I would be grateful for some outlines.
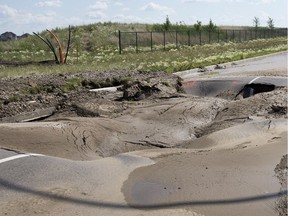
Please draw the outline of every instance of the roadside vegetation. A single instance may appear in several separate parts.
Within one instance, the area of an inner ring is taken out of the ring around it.
[[[128,52],[120,55],[118,48],[118,30],[125,31],[144,31],[156,29],[158,25],[132,24],[106,23],[98,23],[91,25],[72,27],[72,40],[70,52],[67,60],[67,64],[63,65],[49,64],[48,65],[32,64],[14,67],[5,65],[5,64],[0,65],[0,78],[6,77],[27,76],[33,74],[68,73],[80,72],[118,70],[160,71],[173,72],[195,68],[237,60],[287,50],[287,37],[282,37],[267,39],[261,39],[242,42],[217,43],[200,45],[185,46],[177,47],[173,44],[167,44],[165,52],[163,49],[155,47],[153,52]],[[45,44],[35,36],[30,36],[24,39],[13,41],[0,42],[0,62],[13,63],[38,62],[42,61],[53,60],[53,54]],[[63,44],[67,44],[67,39],[68,29],[58,29],[53,30]],[[162,27],[166,25],[170,29],[178,26],[187,26],[183,23],[172,25],[167,17],[166,22],[161,25]],[[205,28],[217,28],[215,24],[211,21]],[[204,28],[200,21],[193,26],[193,28]],[[38,33],[44,37],[49,37],[45,31]]]

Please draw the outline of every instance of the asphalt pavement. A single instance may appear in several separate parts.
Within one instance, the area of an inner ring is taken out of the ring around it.
[[[273,74],[273,71],[287,71],[287,52],[281,52],[279,53],[263,56],[237,61],[230,63],[221,64],[220,66],[216,67],[216,65],[208,66],[204,72],[198,69],[195,69],[174,73],[183,79],[183,86],[186,93],[198,96],[211,96],[213,97],[224,91],[229,91],[237,94],[244,89],[245,86],[250,84],[267,86],[282,87],[287,87],[288,83],[287,76],[250,76],[254,72],[269,71]],[[245,76],[245,73],[249,73],[249,76]]]

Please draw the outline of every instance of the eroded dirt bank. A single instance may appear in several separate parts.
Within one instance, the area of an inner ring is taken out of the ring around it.
[[[184,94],[181,90],[181,84],[176,76],[163,73],[117,72],[107,73],[100,73],[87,73],[72,75],[55,75],[3,80],[1,99],[1,123],[0,145],[4,148],[31,152],[77,160],[87,160],[116,155],[120,153],[150,148],[168,148],[185,146],[199,138],[210,133],[239,124],[252,121],[258,117],[271,119],[280,118],[286,118],[287,110],[287,88],[279,88],[271,92],[262,93],[246,99],[229,97],[196,97]],[[110,80],[122,80],[126,77],[124,85],[115,92],[104,91],[100,92],[91,92],[91,86],[83,85],[83,83],[99,83]],[[39,122],[21,123],[10,124],[12,122],[25,121],[25,116],[29,121],[29,114],[37,112],[39,110],[53,110]],[[63,94],[63,88],[72,80],[82,82]],[[35,93],[28,89],[37,89]]]

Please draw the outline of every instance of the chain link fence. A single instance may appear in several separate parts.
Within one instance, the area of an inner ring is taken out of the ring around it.
[[[184,31],[162,31],[140,32],[118,32],[119,44],[119,53],[128,52],[138,52],[158,50],[162,49],[164,50],[173,48],[177,48],[181,46],[189,46],[232,41],[233,42],[238,42],[258,39],[263,38],[270,38],[287,36],[287,27],[282,29],[264,30],[218,30],[210,31],[202,30],[198,31],[194,30]]]

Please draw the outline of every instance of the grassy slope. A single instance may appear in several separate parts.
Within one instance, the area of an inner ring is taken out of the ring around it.
[[[287,50],[287,38],[262,39],[237,43],[219,43],[202,45],[202,46],[197,45],[189,47],[184,47],[177,49],[173,46],[167,47],[168,51],[141,52],[137,54],[133,52],[120,55],[118,53],[118,41],[117,34],[118,30],[125,31],[145,31],[149,26],[142,24],[123,24],[111,23],[99,24],[92,25],[73,27],[73,35],[71,51],[68,61],[69,65],[38,66],[34,65],[19,67],[8,67],[0,66],[0,77],[6,77],[23,76],[31,74],[63,73],[72,72],[106,70],[136,70],[155,71],[160,70],[172,72],[221,63],[280,51]],[[43,43],[34,36],[32,36],[22,40],[5,42],[0,42],[0,61],[15,61],[19,62],[38,61],[53,59],[53,55]],[[67,29],[55,29],[54,31],[59,37],[65,47],[67,35]],[[41,36],[50,36],[46,32],[42,32]],[[79,50],[77,59],[77,54],[76,50]]]

